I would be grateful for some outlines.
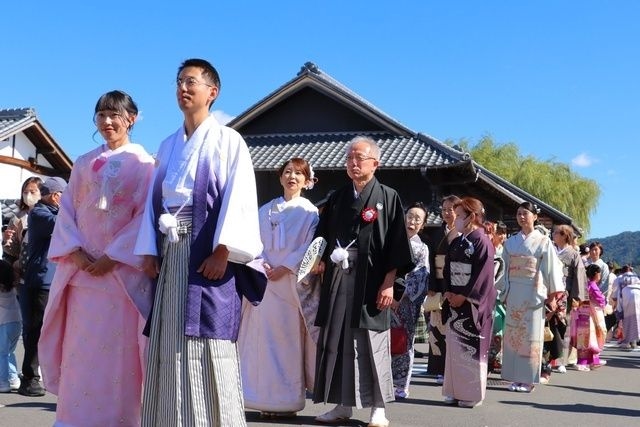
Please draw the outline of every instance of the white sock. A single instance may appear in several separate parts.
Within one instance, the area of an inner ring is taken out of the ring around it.
[[[371,410],[371,415],[370,419],[372,420],[385,419],[385,408],[383,407],[372,407]]]

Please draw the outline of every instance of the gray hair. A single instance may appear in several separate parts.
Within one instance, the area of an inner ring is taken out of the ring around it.
[[[361,135],[355,137],[350,141],[346,151],[347,155],[351,150],[355,144],[360,142],[364,142],[368,144],[370,148],[369,155],[377,160],[380,160],[380,149],[378,145],[374,139],[370,137]]]

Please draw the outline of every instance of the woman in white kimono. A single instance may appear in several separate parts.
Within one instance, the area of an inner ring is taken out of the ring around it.
[[[301,196],[302,190],[312,188],[315,181],[309,162],[300,158],[293,158],[283,164],[279,170],[279,179],[284,191],[283,196],[272,200],[260,208],[259,213],[261,237],[264,245],[264,266],[269,280],[262,303],[258,307],[244,301],[238,345],[240,356],[245,407],[260,410],[263,418],[292,417],[305,406],[306,390],[313,390],[316,348],[318,329],[313,324],[319,298],[319,287],[314,287],[316,280],[311,279],[306,283],[297,283],[297,274],[301,260],[313,237],[318,221],[318,210],[310,201]]]
[[[505,263],[505,275],[498,286],[501,290],[501,298],[507,308],[503,345],[502,378],[511,381],[510,391],[531,392],[535,384],[540,382],[540,373],[543,351],[544,313],[545,302],[554,310],[556,303],[556,298],[562,295],[565,289],[563,278],[562,264],[557,255],[551,239],[534,228],[539,211],[536,205],[529,202],[522,202],[517,211],[517,222],[521,228],[520,232],[512,236],[505,242],[503,256]]]

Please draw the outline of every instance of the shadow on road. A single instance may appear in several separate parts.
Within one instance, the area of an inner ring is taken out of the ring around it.
[[[56,412],[56,403],[42,402],[37,402],[26,402],[7,404],[3,406],[10,408],[21,408],[38,410],[42,410],[50,412]]]
[[[583,414],[588,413],[603,415],[614,416],[640,417],[640,410],[629,409],[625,408],[605,407],[586,404],[561,404],[557,405],[536,403],[532,402],[510,401],[501,401],[499,402],[506,405],[523,406],[527,406],[536,409],[564,412],[564,413],[571,412]]]

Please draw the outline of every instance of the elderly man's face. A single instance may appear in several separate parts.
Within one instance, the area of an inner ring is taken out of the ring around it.
[[[351,148],[347,155],[346,163],[348,176],[354,181],[365,182],[369,181],[373,176],[376,169],[379,163],[375,157],[371,157],[371,147],[365,142],[356,142]]]

